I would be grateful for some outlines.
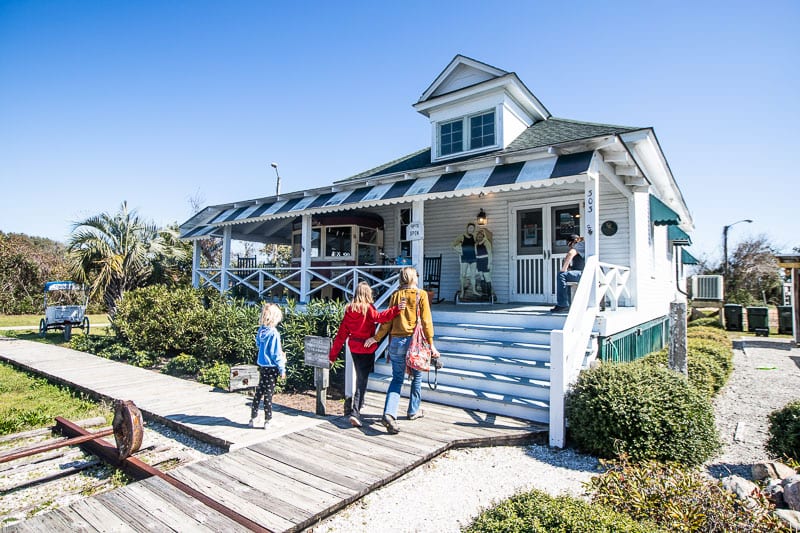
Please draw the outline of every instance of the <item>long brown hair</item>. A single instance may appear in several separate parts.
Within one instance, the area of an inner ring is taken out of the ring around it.
[[[367,282],[361,281],[357,286],[353,300],[347,305],[347,310],[360,313],[365,315],[374,302],[372,289]]]

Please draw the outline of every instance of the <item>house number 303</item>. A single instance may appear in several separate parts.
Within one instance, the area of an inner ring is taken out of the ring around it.
[[[587,214],[592,213],[593,213],[594,207],[594,197],[593,193],[594,191],[590,189],[586,193],[586,206]]]

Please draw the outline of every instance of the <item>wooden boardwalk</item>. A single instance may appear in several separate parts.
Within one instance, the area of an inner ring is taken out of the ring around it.
[[[370,393],[367,398],[363,428],[352,428],[346,418],[312,417],[314,424],[293,424],[291,417],[277,419],[278,431],[248,429],[250,433],[272,437],[219,456],[170,471],[170,475],[271,531],[299,531],[311,526],[372,491],[390,482],[448,449],[456,447],[519,444],[543,437],[547,429],[520,420],[423,402],[426,416],[415,421],[399,420],[401,431],[399,435],[388,435],[378,419],[383,405],[383,395]],[[247,531],[242,526],[160,479],[150,478],[36,517],[3,529],[11,531]],[[0,359],[22,359],[23,348],[0,342]],[[51,359],[44,355],[38,366],[54,365]],[[125,387],[125,379],[117,379],[111,388]],[[216,412],[217,407],[205,403],[202,410]],[[216,393],[213,399],[236,396]],[[29,355],[26,367],[33,367]]]

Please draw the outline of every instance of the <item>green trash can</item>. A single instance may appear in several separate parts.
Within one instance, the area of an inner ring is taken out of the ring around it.
[[[748,331],[756,333],[757,336],[769,336],[769,328],[768,307],[747,307]]]
[[[736,304],[725,304],[724,309],[725,329],[731,331],[743,331],[743,306]]]
[[[792,306],[777,306],[778,316],[779,320],[778,333],[792,335],[793,331],[793,325]]]

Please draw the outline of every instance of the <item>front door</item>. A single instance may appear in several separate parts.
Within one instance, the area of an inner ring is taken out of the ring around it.
[[[556,277],[560,269],[561,262],[569,249],[567,243],[570,234],[579,233],[581,212],[579,202],[571,203],[551,203],[538,205],[513,207],[510,214],[510,224],[512,228],[511,281],[511,300],[521,302],[552,303],[556,302]]]

